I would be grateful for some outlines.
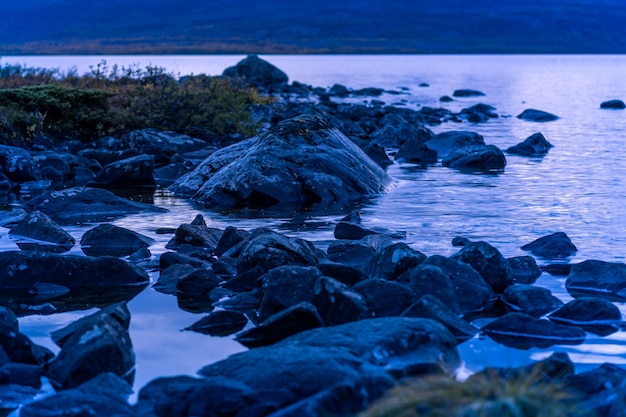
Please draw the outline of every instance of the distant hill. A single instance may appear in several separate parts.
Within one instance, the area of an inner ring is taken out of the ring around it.
[[[315,0],[60,0],[3,0],[0,6],[0,55],[37,54],[118,54],[237,53],[570,53],[626,53],[626,0],[347,0],[337,1]]]

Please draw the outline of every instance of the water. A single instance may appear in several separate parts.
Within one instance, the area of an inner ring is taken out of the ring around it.
[[[626,244],[626,196],[626,152],[623,145],[626,128],[626,112],[599,109],[600,102],[615,98],[626,99],[626,56],[271,56],[263,57],[283,70],[294,80],[326,88],[338,82],[354,89],[373,86],[389,89],[406,88],[407,95],[382,97],[391,104],[403,99],[408,107],[445,107],[455,111],[479,102],[495,106],[501,117],[482,124],[445,124],[432,129],[436,133],[448,130],[472,130],[484,135],[486,142],[504,149],[539,131],[555,146],[544,158],[507,156],[508,164],[504,173],[487,175],[464,174],[439,166],[420,169],[410,165],[394,165],[388,168],[396,186],[361,209],[365,225],[408,231],[407,244],[427,255],[456,253],[450,242],[455,235],[490,242],[507,257],[527,254],[519,247],[542,236],[564,230],[580,250],[570,262],[594,259],[624,263]],[[137,357],[136,389],[158,376],[195,373],[201,367],[244,349],[229,338],[214,338],[180,330],[202,317],[177,309],[176,298],[147,289],[129,303],[132,312],[131,335]],[[202,213],[210,226],[225,227],[230,224],[244,229],[266,226],[315,242],[322,248],[332,237],[332,232],[341,215],[297,215],[292,218],[246,217],[195,210],[189,203],[164,192],[156,192],[154,204],[171,209],[167,214],[130,216],[113,222],[154,238],[157,242],[151,249],[155,255],[163,253],[169,236],[155,234],[156,227],[176,227]],[[546,357],[556,351],[568,352],[579,372],[607,361],[626,366],[626,331],[602,338],[590,334],[585,344],[524,351],[503,347],[487,338],[474,338],[459,347],[469,373],[487,366],[516,366]],[[244,58],[240,56],[138,56],[130,57],[2,57],[0,63],[16,63],[84,72],[104,59],[111,65],[150,64],[164,67],[180,75],[204,73],[215,75]],[[49,332],[89,313],[83,311],[46,316],[31,316],[20,319],[21,330],[37,342],[56,351],[48,336]],[[559,114],[560,120],[543,124],[525,122],[514,117],[528,107]],[[564,278],[545,274],[536,281],[566,302],[571,299],[564,288]],[[440,104],[438,99],[462,87],[482,90],[487,96]],[[0,250],[17,248],[0,228]],[[93,225],[68,228],[77,239]],[[625,314],[625,305],[617,304]]]

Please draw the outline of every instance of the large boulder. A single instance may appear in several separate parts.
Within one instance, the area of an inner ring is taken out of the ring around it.
[[[336,203],[343,205],[360,200],[365,196],[384,192],[391,180],[389,176],[356,145],[320,116],[303,115],[282,122],[268,132],[258,136],[222,149],[212,154],[193,171],[178,180],[169,188],[178,195],[188,197],[210,208],[257,207],[277,206],[281,210],[318,203]]]
[[[108,221],[112,218],[144,212],[166,212],[167,210],[150,205],[131,201],[117,196],[111,192],[103,189],[93,188],[78,187],[57,191],[49,191],[28,201],[24,206],[26,210],[31,211],[37,210],[46,214],[53,220],[62,225],[74,224],[78,222],[95,222]]]
[[[233,78],[242,78],[248,83],[257,86],[270,86],[278,84],[286,84],[288,81],[288,77],[284,72],[268,62],[258,57],[257,55],[251,54],[236,64],[235,66],[226,68],[223,73],[223,76]]]

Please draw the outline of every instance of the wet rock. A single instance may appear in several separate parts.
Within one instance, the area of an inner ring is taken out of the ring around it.
[[[76,154],[82,158],[92,160],[91,167],[98,170],[102,170],[102,167],[118,161],[134,157],[139,156],[140,152],[136,149],[121,149],[91,148],[81,150]]]
[[[537,256],[547,259],[552,259],[565,258],[574,255],[577,251],[577,249],[568,236],[563,232],[557,232],[550,235],[545,236],[538,239],[521,247],[521,249],[529,251]]]
[[[132,385],[134,376],[135,357],[131,341],[127,330],[113,316],[97,314],[92,320],[85,321],[65,342],[60,352],[48,365],[46,374],[54,386],[65,389],[74,388],[105,372],[110,372],[122,378]]]
[[[363,240],[358,240],[346,241],[334,241],[328,246],[327,253],[328,259],[333,262],[340,263],[352,267],[363,270],[365,266],[377,255],[377,250],[369,243]]]
[[[202,368],[198,373],[209,378],[220,376],[234,379],[258,391],[263,391],[265,398],[276,398],[275,407],[285,413],[290,411],[298,415],[320,415],[324,412],[335,414],[352,414],[359,411],[393,385],[389,372],[400,372],[424,364],[438,364],[448,371],[457,366],[459,361],[455,339],[442,324],[426,319],[396,318],[380,318],[363,320],[342,325],[305,331],[283,340],[269,347],[261,347],[233,355],[226,359]]]
[[[312,303],[316,308],[320,316],[327,325],[337,325],[372,317],[372,315],[366,300],[361,294],[342,283],[332,278],[322,276],[315,282]]]
[[[243,329],[248,321],[244,314],[237,312],[223,310],[225,311],[216,311],[204,317],[185,329],[188,330],[212,336],[229,336]]]
[[[541,265],[541,270],[553,276],[568,276],[571,270],[571,264],[555,263],[556,264]]]
[[[377,130],[370,135],[370,140],[383,148],[400,148],[406,141],[413,140],[419,143],[423,143],[429,140],[433,137],[432,131],[422,125],[422,123],[414,124],[404,120],[398,124],[388,124]]]
[[[399,149],[395,157],[395,160],[400,163],[410,163],[419,165],[425,167],[430,164],[435,164],[438,159],[438,155],[436,151],[429,148],[424,142],[413,139],[410,139],[403,143]]]
[[[451,310],[458,314],[460,311],[459,303],[455,293],[453,285],[449,275],[445,273],[439,267],[432,265],[423,263],[408,272],[408,284],[417,298],[427,295],[431,295],[439,300]]]
[[[533,109],[527,109],[517,116],[517,118],[527,121],[538,122],[546,122],[553,121],[559,119],[559,117],[553,114],[544,111]]]
[[[237,228],[233,226],[228,226],[223,232],[220,237],[215,249],[216,255],[220,256],[239,243],[243,241],[250,236],[250,233],[244,230]]]
[[[624,399],[623,395],[625,386],[626,376],[626,370],[622,367],[618,365],[610,363],[603,363],[598,367],[569,376],[565,382],[567,387],[575,392],[579,393],[583,396],[583,400],[579,403],[581,407],[585,407],[597,416],[618,416],[624,411]]]
[[[17,318],[13,311],[8,308],[4,306],[0,306],[0,334],[6,335],[17,334],[19,331],[19,323]]]
[[[11,208],[5,211],[0,211],[0,227],[12,228],[20,222],[28,213],[21,208]]]
[[[540,317],[563,306],[563,302],[553,295],[548,289],[524,284],[516,284],[506,288],[503,296],[503,300],[508,311],[515,312],[521,312],[536,317]]]
[[[365,269],[367,274],[373,278],[378,278],[388,280],[395,280],[405,272],[417,266],[425,260],[426,256],[420,252],[413,249],[404,243],[396,243],[383,249],[382,251],[378,253],[370,260]]]
[[[553,345],[558,344],[576,345],[583,343],[586,337],[586,333],[581,328],[570,326],[557,325],[546,319],[538,319],[523,313],[508,313],[485,326],[482,329],[486,334],[497,342],[509,347],[520,349],[528,349],[532,347],[546,348]]]
[[[524,366],[511,368],[496,368],[488,367],[476,373],[475,375],[491,375],[495,373],[503,379],[503,384],[507,381],[523,379],[527,379],[534,384],[562,382],[574,376],[574,364],[566,353],[562,352],[555,352],[547,358]]]
[[[157,281],[152,288],[157,291],[166,294],[170,294],[174,295],[177,294],[179,281],[185,278],[198,269],[186,264],[174,264],[161,271]]]
[[[203,140],[172,131],[163,131],[156,129],[149,128],[130,132],[122,138],[123,143],[132,149],[136,149],[140,154],[145,155],[153,156],[155,164],[160,165],[168,164],[175,154],[182,154],[199,150],[207,147],[207,142]]]
[[[54,355],[51,351],[34,343],[24,334],[17,332],[11,332],[7,333],[0,333],[0,349],[6,356],[9,362],[41,366],[52,358]]]
[[[61,225],[75,224],[79,222],[97,222],[108,221],[112,218],[144,212],[155,212],[160,213],[168,211],[151,205],[131,201],[118,197],[109,191],[102,189],[78,187],[57,191],[49,191],[26,202],[24,206],[27,211],[39,210]]]
[[[486,95],[482,92],[478,90],[468,89],[458,89],[453,92],[453,96],[456,97],[474,97],[483,96]]]
[[[182,254],[175,252],[164,252],[159,258],[159,266],[161,270],[164,270],[171,266],[175,264],[185,264],[197,269],[198,268],[202,268],[207,269],[211,267],[211,265],[209,261],[203,259],[188,255]]]
[[[324,261],[317,265],[317,267],[323,275],[331,277],[349,286],[354,286],[355,284],[368,278],[360,269],[334,262]]]
[[[398,239],[402,239],[406,238],[406,233],[402,232],[394,232],[390,230],[378,227],[368,228],[365,227],[361,224],[362,220],[358,211],[354,211],[342,219],[340,221],[336,226],[334,232],[335,239],[354,240],[358,240],[363,238],[366,236],[374,234],[379,234],[386,235],[392,238]]]
[[[282,71],[273,65],[254,54],[250,54],[244,59],[238,62],[235,66],[226,68],[223,73],[223,76],[231,78],[242,78],[248,83],[253,85],[262,87],[280,84],[286,84],[288,81],[288,76]]]
[[[584,330],[604,336],[606,336],[617,331],[622,319],[621,313],[618,307],[611,302],[607,300],[595,297],[581,297],[569,302],[549,315],[549,319],[558,324],[571,325],[583,328]]]
[[[490,119],[499,117],[497,113],[495,113],[496,108],[490,105],[480,103],[470,107],[462,109],[460,113],[459,112],[459,117],[468,121],[472,123],[479,123],[486,122]]]
[[[269,207],[278,205],[278,209],[283,210],[304,205],[336,203],[342,205],[359,200],[366,195],[379,194],[385,191],[390,179],[386,173],[359,148],[338,130],[332,127],[321,117],[304,115],[278,123],[276,127],[261,135],[219,150],[212,154],[191,173],[182,177],[169,188],[178,195],[190,197],[195,201],[211,208],[252,207]]]
[[[319,327],[324,327],[324,322],[314,306],[307,302],[302,302],[287,308],[271,316],[256,327],[243,331],[236,336],[236,340],[243,345],[249,348],[271,345],[290,336],[294,335],[303,331]]]
[[[0,367],[0,384],[11,384],[23,386],[27,386],[38,389],[41,387],[41,378],[43,375],[43,371],[42,367],[38,365],[14,363],[6,363]]]
[[[55,222],[43,213],[36,211],[27,215],[23,218],[9,231],[9,235],[15,240],[20,249],[29,251],[41,251],[59,253],[68,251],[74,246],[75,238],[65,231]]]
[[[178,280],[176,285],[177,293],[191,297],[198,297],[203,298],[209,294],[213,289],[219,285],[222,281],[214,272],[212,269],[203,269],[196,269],[190,273],[185,275]]]
[[[385,148],[375,143],[369,143],[365,145],[358,143],[362,150],[376,163],[384,169],[393,164],[393,163],[387,154]]]
[[[522,142],[506,149],[506,153],[527,156],[541,156],[547,154],[551,147],[555,147],[549,142],[548,142],[542,134],[538,132],[530,136]]]
[[[156,242],[155,240],[139,233],[108,223],[103,223],[85,232],[80,241],[82,251],[89,256],[108,256],[121,257],[130,255],[142,248],[147,248]]]
[[[7,384],[0,384],[0,414],[7,416],[11,414],[13,410],[26,405],[35,400],[41,394],[40,390],[28,386],[24,386]]]
[[[85,185],[89,187],[112,188],[156,188],[156,183],[154,177],[154,157],[151,155],[140,155],[113,162],[103,167],[96,177]]]
[[[421,265],[432,265],[441,269],[448,277],[452,283],[453,289],[459,304],[459,307],[462,313],[469,313],[483,310],[492,303],[495,296],[491,287],[481,276],[476,270],[466,263],[438,255],[434,255],[425,260]]]
[[[237,270],[239,274],[258,266],[266,272],[276,267],[285,265],[302,266],[314,266],[319,262],[313,246],[310,242],[297,238],[290,238],[277,233],[271,232],[263,232],[257,235],[251,235],[250,239],[242,242],[242,248],[237,260]]]
[[[626,108],[626,104],[621,100],[617,99],[613,99],[611,100],[605,101],[601,103],[600,108],[603,109],[624,109]]]
[[[428,294],[421,297],[414,303],[405,310],[402,314],[403,317],[425,318],[435,320],[443,324],[455,337],[459,344],[471,338],[480,330],[458,317],[458,315],[437,298]]]
[[[517,257],[507,258],[508,269],[511,277],[515,283],[524,284],[532,284],[541,276],[542,272],[541,268],[537,264],[535,260],[532,256],[519,256]]]
[[[407,285],[382,279],[369,279],[357,283],[353,288],[365,298],[367,304],[371,309],[373,317],[388,317],[399,316],[414,302],[414,294],[411,288]]]
[[[40,180],[42,177],[40,170],[35,160],[28,151],[20,148],[6,145],[0,145],[0,166],[3,170],[3,173],[12,181],[20,183],[36,180]]]
[[[201,247],[209,249],[209,251],[214,252],[223,233],[221,229],[210,227],[207,226],[203,216],[199,213],[190,224],[182,224],[175,230],[175,236],[165,247],[169,249],[175,249],[184,244]]]
[[[485,242],[472,242],[464,246],[461,251],[451,257],[451,258],[468,264],[474,268],[481,276],[493,289],[497,293],[501,293],[513,282],[508,269],[508,263],[501,253],[493,246]]]
[[[443,103],[446,103],[454,101],[455,100],[451,97],[446,95],[439,97],[439,101]]]
[[[501,150],[494,145],[468,145],[448,154],[442,161],[443,166],[466,171],[499,171],[504,170],[507,162],[505,157]]]
[[[265,321],[271,316],[289,307],[305,302],[312,303],[314,291],[316,281],[322,276],[320,272],[317,268],[309,267],[287,266],[281,266],[271,270],[260,279],[262,283],[261,290],[261,298],[257,312],[260,321]]]
[[[20,416],[27,417],[70,416],[108,417],[112,416],[121,417],[137,417],[136,412],[127,400],[132,392],[131,387],[122,379],[112,373],[103,373],[73,389],[67,389],[28,404],[20,409]]]
[[[626,299],[626,264],[622,263],[614,263],[595,260],[589,260],[573,265],[565,283],[566,288],[570,294],[577,295],[592,295],[600,297],[608,298],[612,297],[622,301]]]
[[[334,84],[328,89],[327,93],[329,96],[340,97],[346,97],[350,94],[350,90],[345,86],[341,84]]]

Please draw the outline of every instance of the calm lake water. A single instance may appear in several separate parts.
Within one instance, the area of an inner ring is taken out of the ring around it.
[[[315,86],[328,87],[338,82],[354,89],[373,86],[389,89],[406,88],[407,95],[382,97],[390,104],[404,98],[406,106],[446,107],[454,111],[480,102],[495,106],[500,117],[483,124],[445,124],[431,129],[436,133],[448,130],[473,130],[483,135],[486,142],[504,149],[517,143],[539,131],[555,146],[544,158],[509,157],[505,172],[495,175],[465,174],[439,166],[422,170],[410,165],[393,165],[387,169],[397,185],[361,210],[364,224],[408,231],[406,243],[427,255],[456,253],[450,242],[455,235],[490,242],[507,257],[525,254],[519,247],[547,234],[565,231],[580,251],[568,261],[579,262],[588,259],[624,262],[626,251],[626,111],[600,110],[600,102],[615,98],[626,99],[626,56],[263,56],[295,80]],[[179,310],[176,298],[147,289],[129,303],[132,314],[130,331],[137,358],[136,389],[158,376],[185,374],[194,375],[198,368],[245,349],[229,338],[215,338],[181,330],[203,317]],[[153,203],[171,210],[167,214],[129,216],[113,223],[153,237],[158,242],[150,248],[155,256],[165,251],[164,247],[171,236],[155,234],[156,227],[176,227],[202,213],[210,226],[249,228],[266,226],[325,245],[341,215],[318,215],[296,214],[291,218],[246,217],[198,211],[187,202],[157,190]],[[607,361],[626,366],[626,331],[602,338],[589,334],[585,344],[523,351],[504,347],[486,338],[477,337],[459,346],[469,372],[488,366],[517,366],[546,357],[556,351],[567,352],[580,371]],[[217,76],[227,67],[235,64],[244,56],[146,56],[88,57],[2,57],[1,62],[85,72],[105,59],[108,65],[157,65],[181,75],[204,73]],[[21,330],[37,342],[57,351],[49,338],[49,332],[91,312],[81,312],[20,318]],[[557,114],[561,119],[545,124],[522,121],[514,117],[529,107]],[[564,278],[544,274],[536,283],[549,289],[565,302],[571,299],[564,287]],[[441,104],[438,99],[461,87],[482,90],[487,96]],[[0,251],[17,248],[0,227]],[[68,229],[78,239],[91,225]],[[624,315],[626,307],[617,303]]]

